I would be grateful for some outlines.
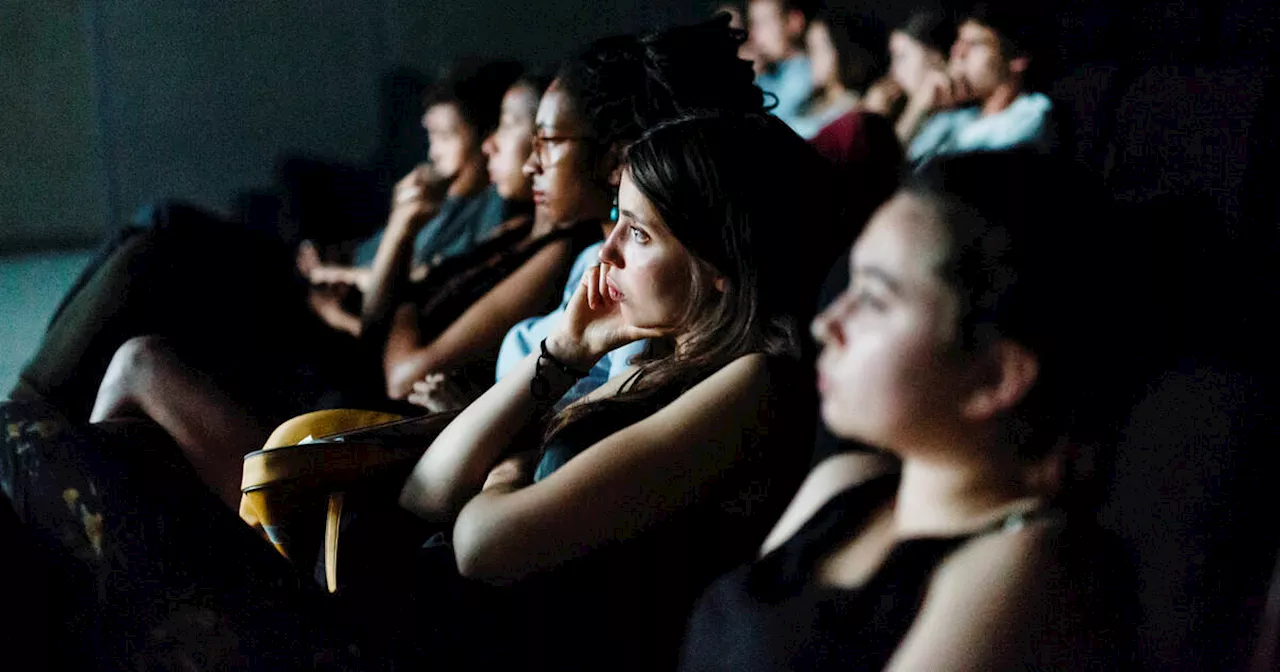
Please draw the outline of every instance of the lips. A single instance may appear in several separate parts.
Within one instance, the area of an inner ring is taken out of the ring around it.
[[[625,297],[613,284],[606,276],[605,283],[610,300],[616,302],[622,301]]]
[[[542,205],[546,203],[547,199],[546,192],[541,189],[535,188],[533,191],[533,200],[536,205]]]

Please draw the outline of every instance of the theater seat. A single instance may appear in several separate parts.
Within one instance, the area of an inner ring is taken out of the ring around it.
[[[1116,131],[1105,166],[1108,185],[1120,201],[1143,203],[1166,194],[1199,194],[1211,198],[1228,227],[1234,227],[1247,218],[1242,196],[1247,170],[1263,140],[1262,104],[1269,75],[1267,68],[1246,65],[1214,67],[1175,65],[1152,66],[1136,78],[1121,97],[1116,114]]]
[[[1121,72],[1118,66],[1105,63],[1086,63],[1078,66],[1069,73],[1060,77],[1050,85],[1048,94],[1053,101],[1059,124],[1059,150],[1065,157],[1076,161],[1098,172],[1102,169],[1114,128],[1114,110],[1121,91],[1120,86]]]
[[[1251,646],[1280,536],[1280,526],[1265,522],[1275,507],[1275,486],[1270,484],[1277,460],[1276,396],[1268,375],[1190,358],[1154,376],[1144,396],[1132,410],[1116,452],[1115,476],[1101,515],[1104,526],[1120,537],[1134,559],[1139,607],[1138,656],[1144,670],[1240,669]]]

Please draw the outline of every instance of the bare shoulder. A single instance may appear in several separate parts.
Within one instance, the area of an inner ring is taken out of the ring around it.
[[[1047,519],[1032,521],[1015,531],[982,535],[964,544],[940,565],[931,582],[929,594],[950,599],[985,599],[1024,594],[1028,590],[1034,590],[1065,569],[1059,546],[1063,530],[1061,522]]]
[[[691,401],[717,405],[761,398],[768,395],[772,386],[770,380],[772,376],[769,358],[763,354],[751,353],[739,357],[725,365],[685,392],[677,401]]]
[[[761,546],[760,555],[765,555],[784,543],[790,538],[829,501],[839,493],[897,469],[897,462],[886,455],[861,452],[848,452],[833,455],[815,466],[806,477],[785,511]]]
[[[929,583],[920,613],[896,654],[891,669],[928,669],[944,661],[950,669],[967,670],[992,669],[1091,669],[1098,666],[1100,651],[1092,634],[1100,627],[1089,605],[1099,603],[1096,583],[1074,576],[1079,565],[1070,557],[1082,550],[1064,546],[1066,528],[1060,520],[1044,519],[1030,522],[1019,530],[983,535],[964,544],[941,563]],[[956,619],[955,614],[966,614],[966,618]]]

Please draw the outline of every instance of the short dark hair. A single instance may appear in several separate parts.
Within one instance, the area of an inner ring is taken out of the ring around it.
[[[994,31],[999,38],[1001,49],[1006,58],[1031,57],[1041,56],[1040,49],[1046,36],[1046,17],[1043,11],[1034,7],[1034,3],[989,0],[976,3],[965,16],[965,21],[972,21],[987,27]]]
[[[463,119],[475,132],[477,144],[494,131],[498,124],[502,99],[506,92],[523,73],[523,67],[515,61],[495,61],[482,63],[464,63],[457,66],[441,81],[428,89],[424,97],[424,108],[428,109],[440,105],[455,105]]]
[[[928,48],[942,53],[944,56],[948,54],[956,40],[957,34],[957,28],[954,20],[949,14],[939,11],[927,10],[913,13],[904,23],[895,30],[904,34]]]

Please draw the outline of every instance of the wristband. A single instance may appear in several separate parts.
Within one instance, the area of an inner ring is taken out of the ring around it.
[[[544,363],[548,363],[562,374],[573,377],[575,381],[586,377],[590,373],[578,370],[565,364],[549,352],[546,346],[546,338],[540,344],[540,354],[535,365],[535,374],[530,383],[530,391],[533,397],[540,401],[547,401],[552,400],[551,396],[552,384],[544,374]]]

